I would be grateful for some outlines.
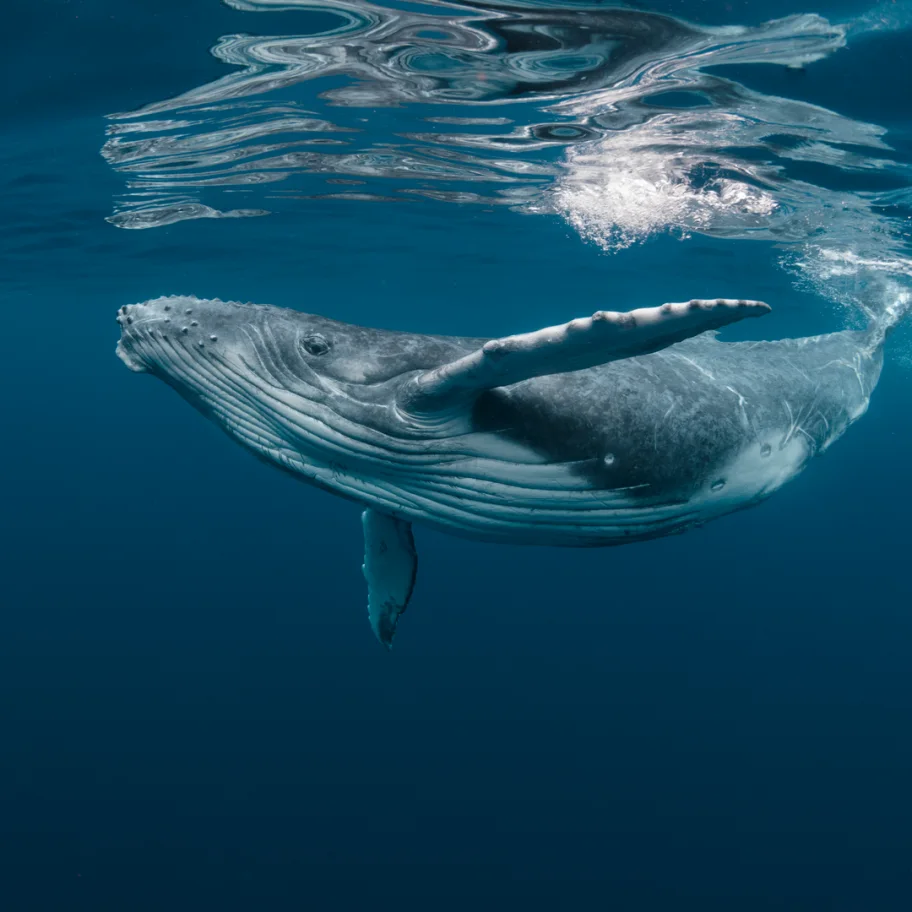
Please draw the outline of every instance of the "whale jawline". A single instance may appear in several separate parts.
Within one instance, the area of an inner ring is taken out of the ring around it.
[[[118,358],[132,371],[138,373],[148,373],[148,368],[133,356],[123,345],[120,339],[115,347],[115,352]]]

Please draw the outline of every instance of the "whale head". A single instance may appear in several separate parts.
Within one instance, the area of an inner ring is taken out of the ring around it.
[[[149,373],[161,379],[202,412],[251,449],[282,462],[282,454],[306,452],[316,436],[326,436],[327,413],[349,398],[351,389],[383,379],[384,368],[363,329],[317,316],[279,308],[173,295],[122,307],[116,316],[122,332],[115,352],[132,371]]]
[[[385,420],[387,398],[413,373],[443,363],[464,353],[455,341],[367,328],[289,309],[173,295],[121,307],[116,317],[122,333],[115,352],[129,369],[159,377],[204,414],[247,447],[288,469],[298,467],[299,456],[312,460],[325,455],[327,442],[335,449],[351,447],[352,437],[363,437],[363,425]]]

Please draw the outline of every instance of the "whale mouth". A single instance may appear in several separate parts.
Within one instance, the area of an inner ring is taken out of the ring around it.
[[[121,335],[115,349],[115,354],[130,370],[139,373],[149,373],[149,367],[131,350],[130,343],[136,341],[132,329],[134,322],[132,312],[136,309],[129,305],[125,305],[118,309],[116,320],[121,329]]]
[[[123,336],[118,341],[115,350],[117,357],[132,371],[139,373],[148,373],[148,368],[132,354],[131,354],[124,344]]]
[[[165,296],[134,304],[125,304],[117,310],[116,320],[122,332],[114,352],[127,368],[136,373],[151,373],[173,382],[215,387],[225,367],[221,362],[228,351],[220,328],[225,325],[226,308],[240,306],[213,299],[209,300],[188,296]]]
[[[212,313],[204,315],[199,312],[205,305],[222,304],[187,296],[168,296],[133,304],[124,305],[117,310],[116,320],[122,332],[114,353],[133,372],[182,376],[190,362],[196,362],[200,354],[207,353],[218,337],[212,330]]]
[[[301,432],[302,410],[306,410],[307,400],[289,391],[292,378],[286,366],[278,367],[282,352],[267,345],[273,338],[255,320],[263,310],[231,302],[185,296],[170,296],[122,306],[115,317],[122,332],[114,353],[132,372],[149,374],[161,380],[245,447],[284,466],[296,436]]]

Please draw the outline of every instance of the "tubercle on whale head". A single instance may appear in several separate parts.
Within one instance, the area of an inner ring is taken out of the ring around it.
[[[116,317],[122,333],[116,352],[128,369],[152,375],[168,384],[196,409],[250,449],[287,469],[287,459],[327,459],[326,443],[347,449],[367,410],[381,425],[412,436],[420,431],[390,417],[387,395],[411,369],[416,357],[422,365],[426,357],[411,334],[375,330],[289,309],[183,296],[158,298],[120,308]]]
[[[376,330],[289,308],[183,296],[160,297],[120,308],[117,318],[123,332],[118,354],[129,368],[168,376],[170,369],[179,367],[171,358],[163,358],[163,346],[173,353],[193,342],[195,355],[230,355],[254,362],[279,385],[288,384],[291,389],[302,383],[327,394],[341,384],[370,386],[391,379],[409,370],[414,356],[410,334]]]
[[[121,307],[116,317],[122,333],[115,353],[131,371],[151,374],[167,383],[187,401],[237,439],[261,455],[275,458],[276,454],[297,448],[308,417],[329,395],[327,384],[315,366],[332,351],[332,340],[312,330],[319,318],[275,308],[185,296],[170,296]]]
[[[189,296],[166,296],[120,307],[116,318],[122,333],[115,353],[131,370],[169,375],[172,370],[179,370],[181,358],[192,352],[194,357],[209,355],[220,357],[235,355],[265,362],[270,354],[277,361],[268,368],[287,371],[288,379],[311,380],[313,372],[307,370],[307,361],[329,353],[333,345],[323,334],[307,331],[310,323],[322,320],[309,314],[258,305]]]

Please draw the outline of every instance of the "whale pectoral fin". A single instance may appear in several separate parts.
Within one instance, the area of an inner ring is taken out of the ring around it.
[[[472,398],[483,390],[510,385],[536,376],[580,370],[608,362],[655,352],[685,339],[748,317],[760,316],[770,311],[769,305],[757,301],[718,299],[672,303],[625,312],[600,311],[589,317],[523,334],[490,340],[473,353],[413,378],[404,394],[404,408],[419,412],[451,407],[462,399]]]
[[[410,523],[367,508],[362,514],[365,550],[362,570],[368,585],[368,613],[372,629],[381,643],[390,648],[399,616],[405,611],[413,590],[417,571],[417,555]]]

